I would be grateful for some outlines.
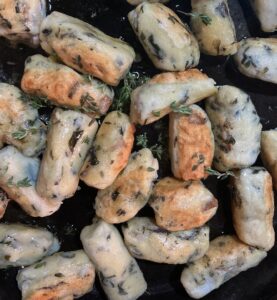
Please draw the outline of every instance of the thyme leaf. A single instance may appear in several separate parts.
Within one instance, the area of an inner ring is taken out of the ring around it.
[[[145,83],[149,78],[147,76],[129,72],[126,76],[123,81],[123,85],[115,90],[115,97],[112,106],[112,110],[116,110],[122,112],[127,110],[127,106],[129,105],[131,92],[136,88],[141,85]]]
[[[223,180],[230,176],[231,176],[235,177],[234,173],[231,171],[227,171],[223,173],[217,171],[209,167],[205,168],[206,173],[210,174],[208,175],[216,176],[217,178],[218,179]]]
[[[192,111],[188,106],[184,105],[178,105],[175,101],[170,104],[170,107],[174,113],[175,112],[180,113],[185,115],[189,115],[193,112]]]
[[[12,137],[15,139],[20,140],[24,139],[28,134],[33,134],[37,133],[37,128],[33,127],[27,128],[22,128],[22,127],[18,129],[19,130],[12,133]]]
[[[35,109],[44,108],[42,107],[52,106],[52,105],[49,100],[45,97],[33,95],[31,95],[21,92],[20,99],[25,102],[26,102],[32,107]]]
[[[208,16],[204,14],[200,13],[188,13],[178,10],[176,10],[180,13],[184,14],[184,15],[196,18],[200,18],[203,24],[204,23],[206,26],[211,24],[212,23],[212,19]]]
[[[13,176],[12,176],[8,179],[7,184],[9,186],[24,187],[28,187],[32,186],[31,180],[27,177],[23,178],[24,179],[17,181],[15,184],[13,181]]]

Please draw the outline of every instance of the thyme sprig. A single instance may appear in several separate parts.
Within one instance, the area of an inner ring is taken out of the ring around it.
[[[182,105],[177,104],[176,101],[175,101],[170,104],[170,107],[174,113],[175,112],[180,113],[185,115],[189,115],[193,112],[192,111],[188,106],[184,105],[180,104]]]
[[[131,93],[134,89],[143,84],[150,78],[147,76],[129,72],[126,76],[123,81],[123,85],[115,90],[115,97],[112,106],[112,110],[122,111],[122,112],[127,110],[127,106],[129,105]]]
[[[210,174],[208,175],[216,176],[218,180],[223,180],[230,176],[235,177],[234,173],[231,171],[227,171],[222,173],[213,169],[209,167],[205,168],[206,173]]]
[[[176,10],[180,13],[184,14],[184,15],[196,18],[200,18],[203,24],[204,23],[206,26],[211,24],[212,23],[212,19],[208,16],[204,14],[200,13],[188,13],[178,10]]]

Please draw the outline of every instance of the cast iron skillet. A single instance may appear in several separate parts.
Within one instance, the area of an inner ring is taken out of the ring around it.
[[[158,73],[149,60],[137,40],[128,22],[126,15],[132,8],[123,0],[52,0],[49,6],[49,11],[56,10],[81,19],[96,26],[111,36],[120,37],[129,42],[142,57],[142,61],[133,65],[132,71],[146,74],[150,76]],[[5,216],[2,222],[17,222],[45,227],[56,234],[61,242],[61,250],[65,251],[81,249],[81,244],[79,238],[80,231],[86,225],[90,224],[94,214],[93,205],[96,190],[87,187],[80,182],[81,190],[71,199],[66,200],[59,211],[53,215],[42,219],[29,217],[15,203],[10,203]],[[235,85],[250,94],[263,124],[263,129],[269,129],[277,127],[277,85],[267,83],[245,77],[237,71],[231,59],[220,57],[214,58],[202,55],[199,68],[215,79],[218,85],[226,84]],[[234,300],[277,299],[277,245],[268,254],[267,258],[257,267],[242,273],[202,299],[211,300]],[[142,261],[138,261],[148,284],[147,292],[139,299],[164,299],[185,300],[190,299],[181,285],[179,280],[183,266],[165,265]],[[21,46],[16,49],[11,49],[3,40],[0,44],[0,81],[19,85],[22,74],[25,59],[30,55],[43,51]],[[211,177],[204,182],[219,200],[219,208],[217,214],[209,223],[211,230],[211,239],[224,233],[228,234],[234,232],[231,219],[229,206],[230,194],[227,185],[229,181],[219,181]],[[238,39],[251,36],[256,37],[270,36],[260,31],[258,22],[246,0],[230,0],[229,5],[236,27]],[[17,287],[16,279],[17,269],[0,270],[0,300],[14,300],[21,299],[20,292]],[[147,131],[151,146],[157,142],[157,124],[137,128],[137,134]],[[97,280],[92,292],[81,298],[83,300],[93,299],[97,300],[106,299]],[[179,0],[171,0],[168,5],[174,10],[190,11],[189,1]],[[160,178],[170,174],[169,162],[165,154],[160,163],[161,169],[159,173]],[[165,145],[167,141],[167,118],[158,121],[159,132],[162,132]],[[153,215],[151,209],[146,207],[138,215]],[[48,120],[49,111],[41,111],[43,119]],[[260,158],[255,165],[261,165]],[[189,20],[180,14],[184,21]],[[277,220],[276,215],[274,220],[275,226]]]

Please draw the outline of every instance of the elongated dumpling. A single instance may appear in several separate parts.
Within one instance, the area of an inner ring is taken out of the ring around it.
[[[277,127],[275,130],[263,131],[262,130],[261,141],[261,154],[263,162],[265,166],[272,176],[274,188],[277,190]]]
[[[115,227],[98,218],[94,218],[93,224],[84,228],[81,233],[81,240],[85,251],[95,266],[101,285],[109,300],[134,300],[140,297],[146,290],[147,286],[142,273],[135,259],[131,256],[123,242],[121,235]]]
[[[110,37],[91,25],[80,20],[58,12],[53,12],[46,17],[42,23],[40,34],[41,46],[47,53],[57,55],[65,64],[74,68],[82,73],[90,74],[98,78],[111,85],[118,85],[119,81],[127,74],[135,57],[135,52],[128,44],[118,39]]]
[[[98,127],[97,122],[86,115],[77,111],[67,110],[56,108],[52,114],[50,122],[50,128],[47,137],[47,147],[44,153],[38,177],[36,188],[40,195],[56,201],[61,201],[74,195],[78,187],[79,179],[79,173],[82,167],[89,149],[91,146]]]
[[[6,211],[8,204],[10,200],[10,199],[6,193],[1,189],[0,190],[0,219],[3,218],[4,215]]]
[[[56,237],[50,232],[46,230],[46,229],[19,224],[0,224],[0,268],[4,268],[12,266],[14,267],[19,266],[25,266],[30,265],[36,262],[44,257],[52,254],[58,251],[60,246],[58,241]]]
[[[235,54],[234,59],[239,70],[243,74],[249,77],[256,78],[264,81],[271,82],[277,84],[277,38],[247,38],[249,39],[242,40],[239,45],[238,52]]]
[[[180,19],[172,10],[160,3],[152,3],[144,2],[131,11],[128,15],[129,20],[132,27],[148,55],[157,69],[169,71],[182,71],[188,68],[194,67],[198,65],[200,56],[198,44],[195,38],[187,25],[183,23]]]
[[[117,176],[127,164],[133,145],[135,127],[130,121],[127,115],[118,111],[113,111],[106,116],[97,134],[84,165],[80,177],[87,185],[100,189],[106,188],[112,184]]]
[[[35,46],[35,47],[39,45],[39,33],[41,22],[45,18],[46,14],[46,0],[1,0],[0,9],[0,36],[4,37],[11,41],[11,42],[15,44],[20,43],[24,43],[31,46]]]
[[[224,283],[237,275],[241,272],[258,265],[266,256],[266,252],[247,245],[238,240],[235,236],[227,236],[221,236],[213,240],[210,244],[208,252],[201,258],[195,262],[190,263],[183,271],[181,277],[181,282],[189,296],[193,298],[198,299],[203,297]]]
[[[235,172],[235,176],[232,180],[233,195],[232,204],[232,209],[233,223],[237,234],[241,241],[245,242],[245,243],[268,251],[274,246],[275,238],[275,234],[273,226],[274,204],[274,198],[272,186],[272,180],[270,175],[264,168],[258,167],[244,169]]]
[[[261,27],[263,31],[268,32],[273,32],[277,30],[277,1],[275,0],[250,0],[250,2],[261,24]]]
[[[238,169],[250,166],[255,163],[260,151],[260,142],[262,125],[261,124],[255,108],[249,96],[244,92],[236,87],[225,85],[218,88],[218,94],[206,100],[206,111],[210,119],[215,139],[215,152],[214,165],[218,170],[223,171],[231,169]]]
[[[198,259],[203,256],[208,249],[209,245],[209,227],[205,226],[200,228],[187,231],[169,232],[157,226],[150,218],[144,217],[135,217],[122,226],[125,244],[132,255],[137,258],[152,261],[159,263],[176,264],[184,264]]]
[[[131,102],[130,115],[132,122],[144,125],[154,122],[167,114],[180,105],[190,105],[216,93],[217,89],[216,89],[214,80],[210,78],[205,74],[196,69],[192,69],[184,72],[176,72],[162,73],[155,76],[144,84],[133,91],[131,95]]]
[[[100,217],[109,223],[122,223],[134,217],[141,208],[145,206],[149,198],[153,184],[153,181],[158,177],[157,172],[159,167],[158,162],[153,156],[151,150],[145,148],[132,154],[126,167],[120,175],[116,179],[110,187],[98,191],[95,201],[95,205],[96,215]]]
[[[72,69],[61,64],[56,63],[52,60],[41,55],[33,55],[35,56],[28,57],[25,63],[25,70],[22,78],[21,85],[22,89],[27,93],[46,97],[57,106],[80,109],[81,111],[93,116],[94,115],[98,116],[106,113],[112,102],[114,94],[113,90],[103,83],[88,76],[82,76]]]
[[[26,156],[35,156],[39,154],[45,146],[46,136],[46,127],[39,119],[38,111],[23,100],[24,96],[20,90],[15,86],[4,83],[0,83],[0,149],[6,144],[10,144],[13,145]]]
[[[209,190],[205,187],[201,181],[189,181],[185,182],[169,177],[165,177],[159,181],[155,186],[148,204],[153,208],[157,225],[162,227],[170,231],[188,230],[200,227],[213,217],[217,210],[218,204],[217,200]]]
[[[220,55],[230,55],[234,54],[237,50],[236,35],[234,24],[229,11],[228,4],[227,0],[191,0],[192,10],[191,24],[192,30],[195,36],[198,41],[201,52],[206,54],[215,56]],[[201,18],[201,14],[202,15],[206,16]]]
[[[142,3],[142,2],[157,3],[155,2],[165,3],[169,1],[170,0],[145,0],[147,1],[143,0],[127,0],[128,3],[132,5],[138,5]]]
[[[43,217],[51,215],[59,209],[61,202],[49,200],[38,195],[35,188],[40,165],[40,161],[35,158],[30,158],[23,155],[15,148],[11,146],[8,146],[0,150],[0,187],[7,193],[9,198],[17,202],[21,206],[24,211],[33,217]]]
[[[37,263],[19,271],[17,277],[18,286],[22,293],[22,300],[72,300],[80,297],[91,291],[93,287],[95,276],[95,268],[83,250],[76,250],[78,251],[64,252],[59,252]]]
[[[176,178],[186,180],[196,180],[208,177],[205,169],[211,167],[214,153],[214,137],[211,128],[211,124],[204,110],[196,105],[191,105],[189,108],[190,115],[186,115],[179,113],[170,113],[169,138],[169,149],[171,161],[171,170]]]

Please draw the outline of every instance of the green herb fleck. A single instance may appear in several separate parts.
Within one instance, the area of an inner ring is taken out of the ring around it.
[[[156,170],[155,169],[151,167],[148,167],[147,170],[148,172],[152,172]]]
[[[178,105],[175,101],[170,104],[170,107],[174,113],[175,112],[180,113],[185,115],[189,115],[193,112],[192,111],[188,106],[184,105]]]
[[[161,160],[163,154],[165,150],[162,144],[157,144],[153,145],[149,147],[148,144],[148,138],[146,133],[145,133],[138,135],[136,138],[136,144],[137,146],[141,146],[143,148],[149,148],[152,152],[154,156]],[[158,141],[160,143],[161,143],[162,136],[160,135],[159,134]]]
[[[148,140],[147,135],[148,134],[144,133],[139,135],[136,137],[136,142],[137,146],[141,146],[143,148],[147,148],[148,144]]]
[[[47,97],[38,96],[25,94],[26,93],[21,92],[20,99],[25,102],[26,102],[32,107],[35,109],[44,108],[42,107],[52,106],[52,105],[48,99],[47,98]]]
[[[212,19],[208,16],[204,14],[200,13],[188,13],[178,10],[178,12],[183,14],[187,16],[189,16],[195,18],[200,18],[203,24],[204,23],[206,26],[211,24],[212,23]]]
[[[29,178],[27,177],[23,178],[25,179],[20,180],[15,183],[13,181],[14,177],[12,176],[8,179],[7,184],[9,186],[24,187],[28,187],[32,186],[32,184]]]
[[[152,111],[153,116],[158,117],[160,117],[160,111]]]
[[[37,264],[33,267],[36,269],[43,267],[46,265],[46,262],[41,262]]]
[[[90,140],[87,135],[85,138],[84,136],[84,140],[83,138],[82,143],[89,144],[90,142]]]
[[[95,113],[99,113],[99,109],[96,103],[94,98],[87,93],[85,94],[83,94],[80,99],[80,103],[83,111],[87,112],[88,113],[94,112]]]
[[[27,177],[25,177],[25,178],[17,182],[16,185],[18,187],[28,187],[32,186],[32,184],[29,178]]]
[[[223,180],[230,176],[231,176],[235,177],[234,173],[231,171],[227,171],[223,173],[217,171],[209,167],[205,168],[206,173],[210,174],[208,175],[216,176],[217,178],[218,179]]]

